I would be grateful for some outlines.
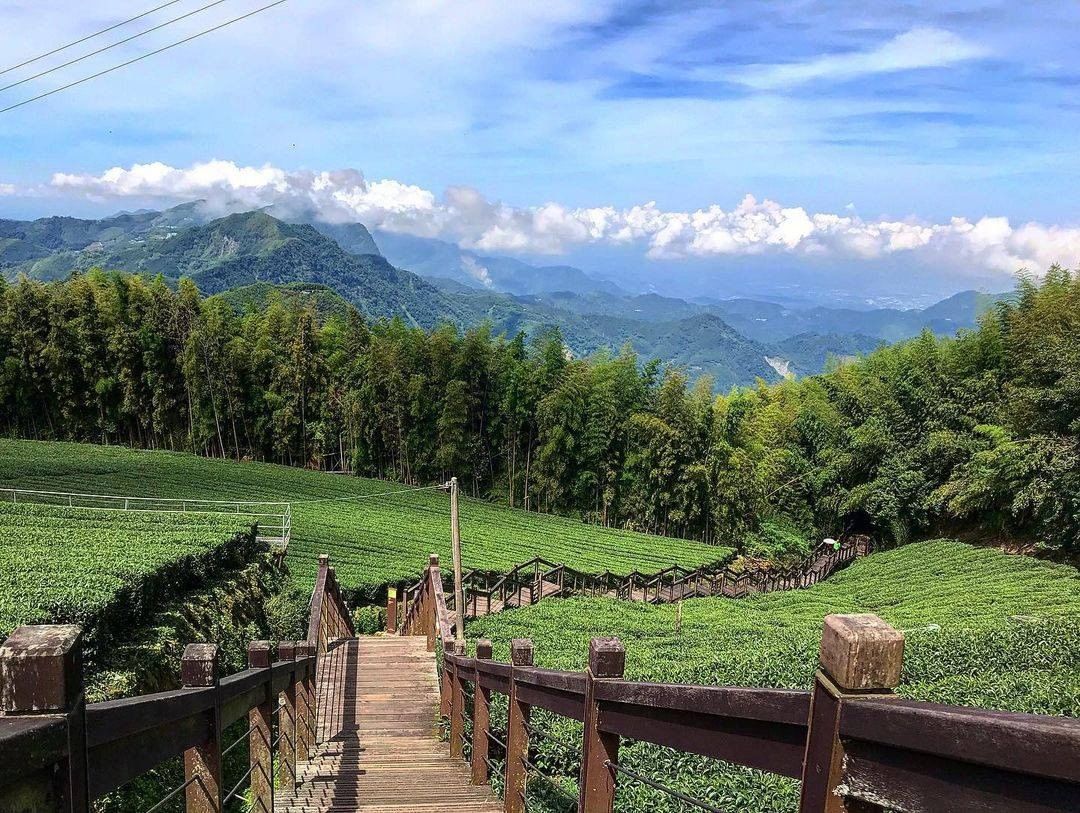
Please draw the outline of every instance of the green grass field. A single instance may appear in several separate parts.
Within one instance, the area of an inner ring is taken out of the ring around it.
[[[284,500],[293,501],[292,539],[288,559],[293,574],[303,586],[312,583],[318,553],[329,553],[343,585],[372,595],[377,586],[417,578],[432,551],[449,560],[449,498],[444,492],[427,490],[388,496],[362,497],[404,488],[390,483],[267,464],[213,460],[182,454],[76,444],[0,440],[0,486],[119,495],[213,499]],[[464,566],[502,570],[539,555],[588,572],[652,571],[678,564],[691,567],[728,558],[730,549],[692,542],[591,526],[569,519],[520,511],[476,500],[462,499],[460,508]]]
[[[675,633],[676,608],[594,599],[555,600],[470,622],[467,639],[491,638],[497,658],[508,659],[510,638],[533,638],[538,666],[581,670],[586,664],[589,638],[599,635],[620,635],[627,647],[627,678],[653,681],[774,687],[810,687],[825,614],[873,611],[907,634],[901,695],[931,701],[1057,715],[1080,716],[1080,575],[1076,569],[947,541],[933,541],[874,554],[811,589],[736,600],[698,599],[683,603],[681,633]],[[788,811],[797,806],[798,783],[650,746],[634,745],[624,751],[629,767],[668,780],[725,810]],[[657,795],[630,786],[619,796],[622,811],[666,809]],[[572,776],[573,770],[556,751],[544,754],[548,766]],[[550,728],[571,741],[577,733],[572,725],[552,721]]]
[[[0,639],[20,624],[61,621],[84,621],[101,613],[112,604],[121,603],[125,616],[138,611],[150,579],[170,580],[174,572],[202,568],[218,549],[248,528],[234,517],[121,512],[24,505],[0,504],[0,599]]]

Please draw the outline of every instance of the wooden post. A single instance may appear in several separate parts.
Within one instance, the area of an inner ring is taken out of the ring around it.
[[[455,641],[443,641],[443,657],[442,672],[440,680],[440,715],[449,721],[451,714],[452,688],[452,681],[451,676],[453,667],[447,656],[454,654]]]
[[[451,525],[452,548],[454,575],[456,620],[456,638],[464,641],[464,623],[465,609],[464,604],[461,542],[459,520],[458,482],[456,477],[452,477],[450,481]]]
[[[314,662],[309,662],[304,678],[296,685],[297,711],[296,762],[308,762],[313,752],[316,729],[315,678],[316,667]],[[315,654],[316,649],[314,643],[309,641],[298,641],[296,645],[296,659],[309,658]]]
[[[56,716],[66,719],[67,730],[64,756],[55,766],[6,785],[0,795],[0,810],[30,810],[54,813],[86,813],[89,809],[87,781],[87,757],[81,627],[74,625],[20,626],[0,645],[0,714],[7,718],[30,716]]]
[[[271,697],[272,692],[267,692],[265,700],[252,707],[248,712],[249,730],[248,739],[250,767],[253,769],[250,778],[251,797],[253,801],[252,813],[273,813],[273,784],[272,725],[273,703]],[[270,641],[256,641],[248,643],[248,669],[268,669],[272,662],[272,646]]]
[[[514,670],[518,667],[531,667],[534,662],[534,643],[528,639],[513,639],[511,643],[511,660],[512,664],[508,713],[508,727],[505,766],[504,813],[525,813],[525,798],[527,782],[526,762],[529,748],[529,736],[526,727],[530,718],[530,707],[518,700]]]
[[[318,622],[318,627],[314,641],[317,653],[325,648],[330,637],[329,630],[329,617],[330,610],[327,606],[327,597],[325,589],[320,599],[320,610]],[[324,586],[328,585],[329,555],[324,553],[318,555],[318,571],[316,579],[316,585],[321,582]],[[309,639],[312,633],[309,628]]]
[[[202,743],[186,750],[184,754],[185,781],[195,779],[186,789],[186,813],[222,813],[221,717],[220,703],[216,702],[210,713],[212,717],[209,738]],[[218,646],[214,644],[188,644],[184,651],[181,664],[181,680],[184,688],[209,687],[218,687]]]
[[[583,813],[611,813],[614,807],[615,791],[615,773],[608,763],[618,764],[619,739],[618,735],[602,732],[599,728],[599,705],[595,698],[595,684],[598,679],[622,679],[625,667],[625,648],[617,637],[594,638],[590,641],[589,662],[586,674],[583,750],[579,788],[579,810]]]
[[[458,664],[455,662],[451,675],[451,690],[450,735],[450,753],[452,757],[463,758],[464,720],[464,688]],[[455,641],[453,649],[455,656],[465,656],[465,641]]]
[[[287,790],[295,789],[296,775],[297,730],[297,697],[302,688],[302,681],[298,673],[294,672],[293,678],[279,694],[277,699],[279,711],[278,715],[279,721],[278,726],[280,741],[277,786]],[[277,661],[286,663],[295,662],[298,643],[292,641],[279,641],[277,647]]]
[[[433,652],[435,648],[437,619],[435,617],[435,599],[432,591],[436,589],[442,590],[441,575],[439,571],[439,555],[434,553],[429,555],[429,565],[426,577],[427,583],[423,590],[422,623],[427,635],[427,650]]]
[[[904,636],[874,614],[830,615],[825,618],[819,660],[812,696],[799,813],[842,813],[854,809],[836,790],[842,779],[844,747],[839,737],[839,723],[843,703],[888,694],[899,682],[903,658]],[[867,810],[866,804],[859,803],[859,811]]]
[[[387,587],[386,624],[386,631],[389,635],[397,632],[397,614],[398,608],[397,587],[392,585]]]
[[[478,672],[474,681],[474,700],[471,766],[471,783],[476,784],[487,784],[489,780],[487,760],[489,752],[490,706],[490,689],[481,687]],[[490,660],[492,656],[492,643],[488,640],[482,639],[477,642],[476,655],[477,660]]]
[[[330,613],[330,619],[331,625],[330,630],[334,639],[345,637],[344,624],[341,614],[341,610],[337,592],[336,571],[334,567],[328,567],[327,590],[327,597],[329,600],[328,604],[324,604],[324,608],[328,609]]]

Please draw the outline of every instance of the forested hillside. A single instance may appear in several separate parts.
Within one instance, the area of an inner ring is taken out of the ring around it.
[[[594,522],[711,540],[731,541],[766,550],[799,548],[811,537],[858,528],[899,540],[955,522],[1071,548],[1080,528],[1077,372],[1080,367],[1080,280],[1055,267],[1040,284],[1023,282],[1015,302],[986,315],[979,330],[948,341],[927,334],[814,378],[741,390],[715,398],[710,382],[640,362],[632,352],[572,360],[556,331],[537,341],[495,339],[483,326],[463,333],[448,325],[428,333],[397,321],[369,323],[353,308],[320,316],[309,298],[272,296],[268,305],[240,315],[221,298],[203,299],[188,281],[174,291],[161,281],[97,273],[52,286],[26,281],[0,289],[0,413],[4,433],[26,437],[83,439],[348,470],[415,483],[457,474],[470,492],[529,508],[583,515]]]
[[[102,268],[151,276],[161,274],[172,284],[186,276],[205,294],[223,293],[242,305],[264,301],[271,286],[325,286],[357,307],[367,319],[401,317],[406,324],[432,329],[444,322],[466,329],[489,321],[494,334],[510,337],[523,330],[530,339],[558,327],[568,348],[576,355],[618,351],[628,340],[643,358],[657,358],[682,366],[693,377],[710,374],[719,393],[735,386],[821,372],[830,356],[845,357],[871,350],[882,340],[906,339],[926,328],[943,336],[974,325],[975,316],[993,300],[969,290],[925,310],[853,309],[786,305],[747,299],[690,301],[654,294],[632,295],[569,266],[536,266],[508,257],[482,256],[442,241],[379,231],[379,240],[390,249],[385,258],[363,223],[326,223],[314,212],[285,211],[272,207],[220,217],[221,211],[197,201],[158,212],[124,213],[94,221],[55,216],[31,221],[0,220],[0,274],[13,283],[22,275],[45,281],[62,281],[73,273]]]

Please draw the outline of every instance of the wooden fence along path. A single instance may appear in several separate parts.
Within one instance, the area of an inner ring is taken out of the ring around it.
[[[530,782],[544,781],[535,761],[536,743],[549,735],[531,722],[534,707],[583,723],[581,740],[562,744],[576,752],[580,767],[576,808],[585,813],[612,813],[621,785],[640,782],[672,797],[671,808],[718,809],[668,787],[663,776],[646,775],[619,763],[623,740],[642,741],[802,780],[800,813],[906,811],[1047,813],[1080,810],[1080,720],[903,701],[891,693],[900,678],[905,637],[873,615],[827,616],[812,691],[647,683],[624,680],[625,650],[616,638],[594,638],[583,673],[536,668],[531,641],[513,640],[510,664],[491,660],[491,642],[477,641],[475,657],[466,657],[464,641],[455,640],[438,561],[433,555],[417,592],[404,608],[389,599],[387,636],[356,638],[329,560],[321,556],[305,642],[252,642],[247,671],[220,678],[215,644],[191,644],[180,665],[184,689],[87,706],[83,695],[80,628],[73,626],[22,627],[0,647],[0,813],[34,811],[86,813],[95,800],[169,759],[183,755],[185,780],[143,813],[158,813],[182,802],[187,813],[220,813],[224,810],[431,813],[439,811],[524,813]],[[222,756],[246,742],[249,767],[238,777],[222,775]],[[492,695],[506,695],[509,713],[505,731],[491,725]],[[231,743],[223,742],[226,727],[245,719],[249,728]],[[439,714],[449,721],[448,745],[435,738]],[[502,799],[492,791],[492,766],[500,764]],[[442,671],[436,672],[435,649],[442,649]]]
[[[693,570],[676,566],[648,574],[635,571],[627,575],[609,573],[590,574],[538,557],[522,564],[505,573],[479,570],[468,571],[463,576],[463,589],[466,618],[473,618],[516,607],[528,606],[548,597],[598,596],[654,603],[672,602],[695,597],[720,596],[736,598],[779,590],[799,589],[811,586],[873,550],[873,543],[868,537],[858,536],[846,540],[837,547],[822,542],[803,562],[786,569],[761,568],[737,571],[721,565],[703,566]],[[414,596],[421,585],[419,581],[405,592]],[[448,594],[453,609],[453,593]]]
[[[619,749],[623,739],[650,743],[802,780],[799,813],[870,813],[878,811],[1043,813],[1080,810],[1080,720],[906,701],[892,695],[901,675],[904,635],[873,615],[836,615],[825,617],[818,670],[811,691],[648,683],[623,680],[626,653],[618,638],[593,638],[584,673],[535,668],[532,641],[516,638],[511,644],[511,663],[493,662],[491,642],[476,641],[476,657],[466,657],[464,642],[455,641],[437,558],[433,556],[417,595],[404,612],[404,634],[425,636],[429,648],[442,645],[441,712],[449,721],[449,754],[462,759],[467,751],[474,783],[487,784],[494,756],[503,763],[504,811],[525,813],[528,783],[545,779],[534,762],[536,743],[549,735],[530,723],[534,707],[583,723],[582,740],[571,744],[581,759],[577,809],[586,813],[610,813],[622,783],[642,783],[671,796],[673,810],[680,806],[715,811],[715,807],[665,786],[663,777],[645,776],[619,764]],[[494,731],[489,710],[493,693],[508,698],[508,729]],[[398,617],[392,601],[388,618]]]

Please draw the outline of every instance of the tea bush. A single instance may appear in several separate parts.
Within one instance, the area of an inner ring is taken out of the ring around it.
[[[287,561],[299,586],[311,592],[319,553],[329,553],[343,587],[367,601],[379,601],[385,584],[415,581],[433,551],[450,561],[449,500],[445,493],[431,490],[372,496],[405,489],[403,485],[269,464],[208,459],[180,453],[142,451],[82,444],[0,440],[0,486],[135,496],[254,500],[285,500],[293,502],[292,538]],[[526,512],[462,497],[460,510],[465,568],[505,570],[538,555],[587,572],[655,571],[676,564],[693,567],[726,559],[732,551],[728,548],[595,526],[556,516]]]
[[[579,670],[586,666],[589,638],[600,635],[619,635],[627,647],[626,674],[628,679],[719,685],[809,688],[816,664],[823,618],[830,613],[873,612],[904,631],[907,639],[900,695],[930,701],[1054,715],[1080,716],[1080,575],[1076,569],[939,539],[874,554],[810,589],[741,599],[696,599],[682,603],[681,631],[676,632],[676,608],[602,599],[553,600],[469,622],[468,639],[491,638],[497,659],[508,660],[510,639],[525,636],[534,640],[538,666]],[[626,765],[730,811],[789,811],[797,808],[798,782],[644,744],[632,744],[621,753]],[[627,812],[675,809],[664,797],[620,778],[619,809]],[[580,742],[580,726],[540,713],[540,726],[571,742]],[[575,777],[577,764],[545,744],[541,755],[564,777]]]
[[[257,545],[243,521],[229,515],[184,514],[60,508],[53,506],[0,504],[0,598],[0,639],[21,623],[90,622],[91,629],[100,636],[106,626],[120,631],[127,621],[140,618],[165,595],[172,595],[220,568],[241,564],[252,557]]]

